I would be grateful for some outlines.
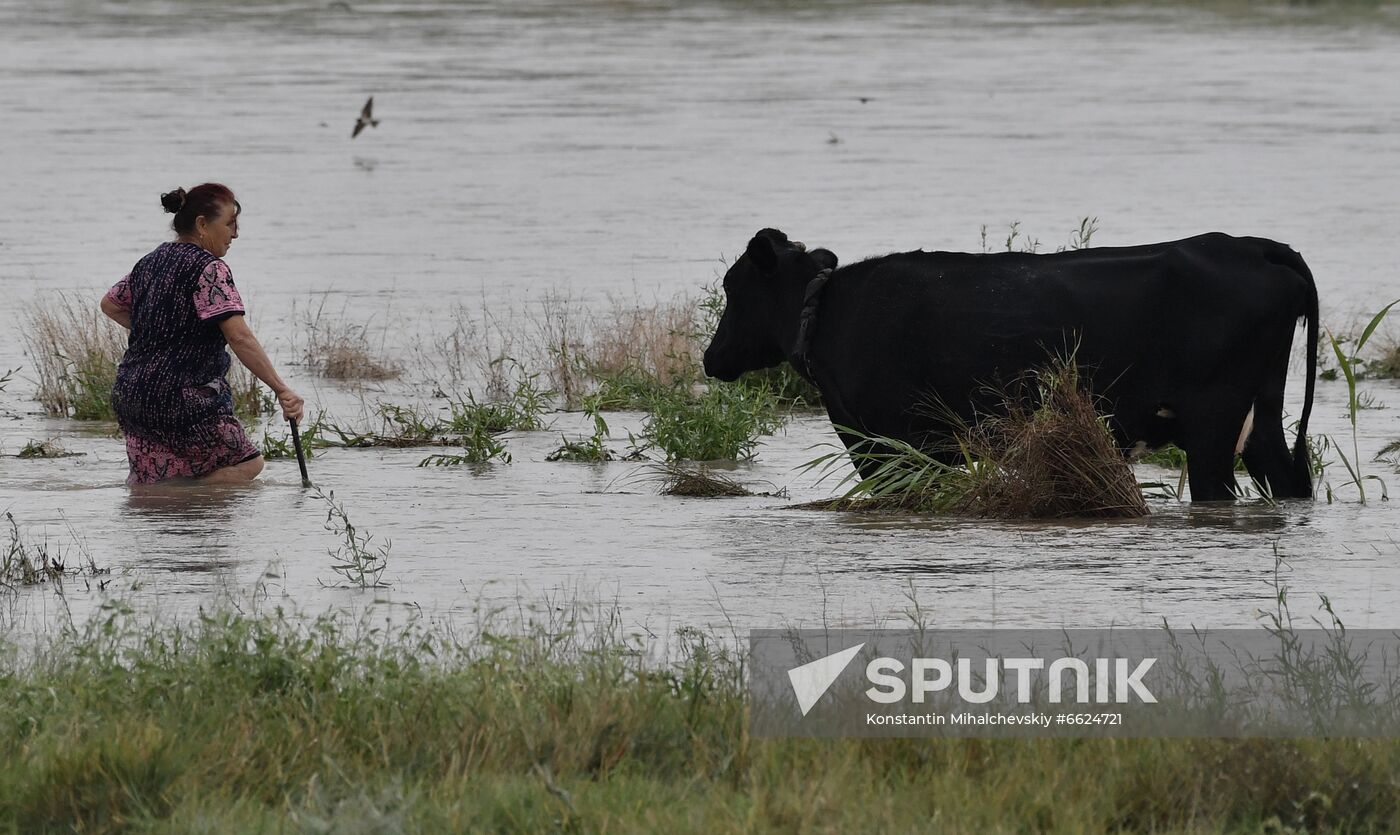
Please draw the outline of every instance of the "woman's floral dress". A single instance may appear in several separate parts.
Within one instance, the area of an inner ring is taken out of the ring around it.
[[[130,468],[127,484],[146,484],[173,478],[197,478],[218,469],[246,461],[260,454],[234,415],[231,390],[226,375],[231,363],[219,323],[230,316],[246,312],[226,263],[196,244],[174,242],[163,244],[137,262],[132,271],[109,290],[107,297],[131,314],[131,329],[126,353],[119,366],[111,400],[125,439]]]

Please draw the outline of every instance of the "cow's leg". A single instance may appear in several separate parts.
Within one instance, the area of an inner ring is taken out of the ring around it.
[[[1296,474],[1293,456],[1285,437],[1283,423],[1284,385],[1287,373],[1287,354],[1272,365],[1264,391],[1255,402],[1254,430],[1248,439],[1242,452],[1242,458],[1252,478],[1274,498],[1306,498],[1311,496],[1311,480],[1301,484]]]
[[[1286,441],[1282,424],[1282,397],[1266,394],[1256,403],[1255,426],[1242,451],[1242,458],[1251,476],[1269,496],[1276,498],[1297,498],[1310,496],[1310,488],[1299,492],[1299,486],[1295,484],[1293,458]]]
[[[1238,489],[1234,474],[1234,463],[1237,444],[1250,407],[1248,400],[1239,396],[1221,395],[1214,397],[1207,395],[1199,400],[1205,407],[1191,411],[1181,410],[1178,444],[1186,454],[1192,502],[1234,500]]]
[[[1184,442],[1183,448],[1186,453],[1191,498],[1192,502],[1221,501],[1233,501],[1239,489],[1234,477],[1234,448],[1235,438],[1231,436],[1222,436],[1211,440],[1203,439]]]

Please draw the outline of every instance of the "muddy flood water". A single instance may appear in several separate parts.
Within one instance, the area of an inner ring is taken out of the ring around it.
[[[37,625],[119,599],[153,615],[185,615],[225,594],[260,594],[310,612],[382,599],[469,621],[479,606],[615,602],[628,622],[653,628],[898,623],[915,600],[935,626],[1251,625],[1272,603],[1276,575],[1303,619],[1325,594],[1350,627],[1400,627],[1400,508],[1371,480],[1364,505],[1339,462],[1326,471],[1336,500],[1206,507],[1159,497],[1145,521],[1036,524],[821,513],[791,507],[835,490],[798,467],[836,439],[822,414],[799,415],[729,474],[774,498],[688,499],[660,496],[629,461],[593,465],[546,462],[561,437],[589,431],[582,413],[553,413],[549,430],[508,435],[512,463],[479,468],[418,468],[424,450],[332,450],[316,455],[310,473],[376,541],[391,541],[386,590],[336,589],[325,503],[301,489],[295,462],[272,461],[254,488],[132,494],[114,426],[44,417],[25,335],[29,306],[68,297],[90,303],[169,233],[158,194],[209,179],[231,184],[245,210],[228,258],[257,332],[313,412],[353,419],[379,402],[440,404],[447,337],[464,318],[494,321],[523,341],[547,304],[585,315],[622,303],[670,303],[714,281],[757,229],[772,226],[851,261],[900,249],[956,249],[1001,248],[1011,224],[1053,251],[1086,216],[1099,218],[1098,246],[1166,240],[1211,230],[1271,237],[1299,249],[1317,277],[1325,326],[1350,330],[1400,294],[1400,15],[1391,10],[1024,4],[642,2],[190,3],[0,2],[0,290],[0,370],[19,368],[0,396],[0,503],[24,539],[112,570],[103,580],[3,593],[7,617]],[[406,369],[398,381],[349,386],[318,377],[302,360],[316,318],[364,325],[374,347]],[[1400,385],[1368,380],[1357,440],[1363,469],[1400,488],[1397,471],[1371,457],[1400,434]],[[1352,447],[1345,383],[1321,381],[1310,429]],[[622,452],[643,415],[610,414],[611,447]],[[81,457],[17,459],[29,440],[52,440]],[[353,120],[369,94],[382,124],[351,141]],[[1296,416],[1303,391],[1297,362],[1288,407]],[[1176,476],[1140,467],[1142,480]]]

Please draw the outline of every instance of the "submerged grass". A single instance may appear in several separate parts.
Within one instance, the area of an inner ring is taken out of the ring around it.
[[[334,490],[327,493],[315,487],[312,495],[326,504],[328,513],[323,527],[341,541],[335,550],[328,551],[333,561],[331,568],[348,583],[361,589],[387,587],[381,578],[388,566],[391,544],[387,539],[376,545],[373,534],[357,527],[350,518],[342,502],[336,500]]]
[[[59,294],[29,306],[23,324],[23,334],[37,377],[36,399],[49,416],[88,420],[115,420],[110,398],[118,366],[126,350],[127,332],[109,320],[88,298]],[[231,365],[228,377],[233,396],[235,413],[242,419],[249,420],[274,411],[276,399],[236,358]]]
[[[612,461],[617,457],[606,445],[610,429],[595,400],[586,398],[584,405],[584,411],[593,424],[593,433],[586,437],[579,437],[572,440],[561,436],[561,445],[545,458],[549,461],[569,461],[589,463]]]
[[[622,627],[614,609],[555,605],[509,617],[485,612],[469,636],[415,620],[393,627],[382,620],[296,619],[281,612],[211,611],[184,625],[142,622],[114,601],[86,624],[71,625],[22,656],[0,653],[0,827],[21,832],[366,831],[762,832],[1029,831],[1389,831],[1400,814],[1400,748],[1387,739],[1022,739],[862,740],[755,739],[749,735],[743,650],[708,632],[681,628],[661,653]]]
[[[126,348],[125,332],[100,312],[97,304],[90,299],[58,294],[44,301],[34,302],[28,307],[23,324],[23,334],[37,379],[37,398],[47,415],[85,420],[113,419],[110,398],[118,364]]]
[[[91,577],[110,573],[110,569],[99,568],[89,553],[79,543],[75,554],[72,548],[67,555],[61,546],[50,543],[46,537],[37,542],[23,530],[11,512],[5,511],[4,524],[8,541],[0,545],[0,592],[14,592],[20,588],[45,584],[61,584],[65,578],[85,576]]]
[[[705,286],[697,297],[680,296],[667,301],[611,300],[605,308],[589,310],[553,292],[525,310],[470,311],[460,306],[454,313],[455,324],[447,336],[421,338],[415,353],[436,390],[444,393],[474,381],[492,397],[503,397],[508,391],[507,368],[528,369],[539,376],[564,410],[578,410],[589,402],[602,411],[647,410],[656,398],[695,397],[706,381],[700,360],[724,308],[724,296],[717,286]],[[739,382],[744,387],[765,389],[787,407],[809,407],[821,404],[817,391],[785,364],[777,368],[745,375]]]

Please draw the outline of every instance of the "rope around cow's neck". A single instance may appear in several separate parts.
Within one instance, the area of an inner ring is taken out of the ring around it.
[[[822,269],[808,284],[804,294],[804,301],[800,316],[798,336],[792,354],[791,361],[794,368],[809,382],[814,383],[810,353],[812,335],[815,329],[817,308],[821,292],[832,273],[832,268]]]

